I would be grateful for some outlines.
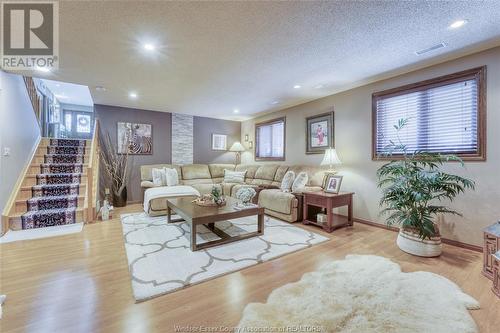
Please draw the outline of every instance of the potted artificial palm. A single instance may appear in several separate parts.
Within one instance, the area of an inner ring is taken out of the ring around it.
[[[452,214],[462,216],[459,212],[442,205],[443,200],[453,201],[456,196],[468,189],[474,189],[474,182],[466,178],[446,173],[440,170],[443,163],[450,161],[457,161],[464,167],[462,160],[454,155],[443,155],[435,153],[428,153],[420,151],[408,152],[407,146],[402,143],[399,133],[408,123],[408,119],[400,119],[396,127],[398,142],[391,142],[386,148],[388,156],[394,156],[396,151],[400,158],[392,160],[381,167],[377,170],[378,185],[382,190],[382,197],[379,204],[384,207],[381,214],[389,214],[386,221],[387,225],[400,225],[397,243],[400,249],[411,254],[427,257],[439,256],[441,252],[441,240],[439,230],[435,220],[438,214]]]

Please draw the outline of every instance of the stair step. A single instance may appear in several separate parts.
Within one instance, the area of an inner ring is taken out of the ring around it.
[[[40,172],[39,174],[31,175],[26,175],[26,177],[24,178],[22,186],[31,186],[38,185],[37,182],[37,175],[40,175]],[[80,174],[80,183],[86,182],[87,180],[87,176],[82,174]],[[50,176],[52,175],[56,175],[54,174],[46,174]]]
[[[16,200],[15,207],[15,212],[18,213],[23,213],[27,212],[27,201],[30,199],[25,199],[27,200]],[[81,207],[80,208],[84,206],[84,202],[85,198],[83,194],[81,194],[76,198],[78,199],[77,203],[77,207]],[[48,198],[46,197],[40,197],[43,198]]]
[[[45,164],[44,163],[34,164],[35,163],[31,164],[28,171],[28,175],[34,175],[38,174],[43,173],[41,169],[41,164]],[[65,173],[63,172],[59,172],[59,170],[66,171],[64,172],[69,171],[66,169],[58,169],[57,166],[61,165],[61,168],[64,168],[64,165],[73,165],[72,163],[68,164],[61,163],[57,163],[55,167],[53,168],[57,172],[51,172],[54,173]],[[85,175],[90,164],[86,163],[82,165],[82,175]],[[50,172],[45,172],[48,173],[52,173]],[[71,169],[74,170],[76,169]],[[51,170],[46,170],[49,171]]]
[[[18,199],[21,200],[26,200],[32,197],[32,186],[22,186],[20,189],[20,195]],[[80,183],[79,186],[79,195],[85,195],[86,185],[85,183]]]
[[[83,158],[83,163],[87,163],[90,157],[85,155],[65,154],[35,154],[33,159],[32,164],[53,163],[55,164],[62,163],[82,163]],[[51,162],[51,159],[55,161],[56,162]]]
[[[39,146],[42,147],[46,147],[50,145],[52,145],[51,144],[50,140],[53,138],[42,138],[42,139]],[[90,147],[92,142],[92,140],[90,139],[85,139],[86,142],[85,147]],[[84,140],[82,139],[64,139],[62,138],[58,140]]]
[[[21,216],[25,213],[17,213],[10,216],[9,217],[9,221],[10,229],[15,230],[21,230],[23,229],[22,224],[22,220]],[[75,219],[74,223],[83,222],[84,218],[84,209],[82,208],[79,208],[75,209]]]

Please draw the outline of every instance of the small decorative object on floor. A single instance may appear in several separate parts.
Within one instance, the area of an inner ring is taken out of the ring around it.
[[[243,187],[236,192],[236,198],[240,200],[245,205],[247,205],[251,203],[256,194],[256,192],[253,188],[249,187]]]
[[[484,229],[484,234],[483,257],[483,274],[491,280],[493,280],[493,255],[500,250],[500,220],[498,222]]]
[[[105,191],[105,198],[103,202],[103,206],[101,208],[101,217],[103,221],[105,221],[109,220],[110,216],[110,212],[112,208],[109,203],[109,194],[110,192],[108,188],[106,188]]]
[[[2,317],[2,306],[6,298],[6,295],[0,295],[0,320]]]

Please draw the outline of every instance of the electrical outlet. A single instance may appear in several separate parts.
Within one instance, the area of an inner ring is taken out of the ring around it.
[[[3,157],[4,156],[10,156],[11,152],[10,148],[8,147],[4,147]]]

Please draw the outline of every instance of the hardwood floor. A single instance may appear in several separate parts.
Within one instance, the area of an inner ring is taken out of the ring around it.
[[[1,270],[0,293],[7,294],[3,317],[0,321],[0,332],[175,332],[175,326],[234,326],[238,323],[244,306],[250,302],[264,302],[272,290],[289,282],[297,281],[306,272],[314,270],[329,260],[342,258],[349,253],[372,254],[388,257],[399,263],[404,271],[426,270],[440,274],[452,280],[481,303],[481,310],[471,312],[482,332],[497,332],[500,325],[500,301],[491,291],[491,282],[481,274],[482,254],[468,250],[446,245],[442,257],[426,259],[405,254],[398,249],[395,243],[396,233],[357,223],[351,228],[340,229],[328,235],[332,240],[316,246],[157,298],[136,304],[133,299],[119,216],[115,211],[115,219],[85,226],[82,233],[52,238],[3,244],[0,247]],[[120,212],[140,211],[141,205],[130,205]],[[322,234],[320,229],[312,226],[302,226]]]

